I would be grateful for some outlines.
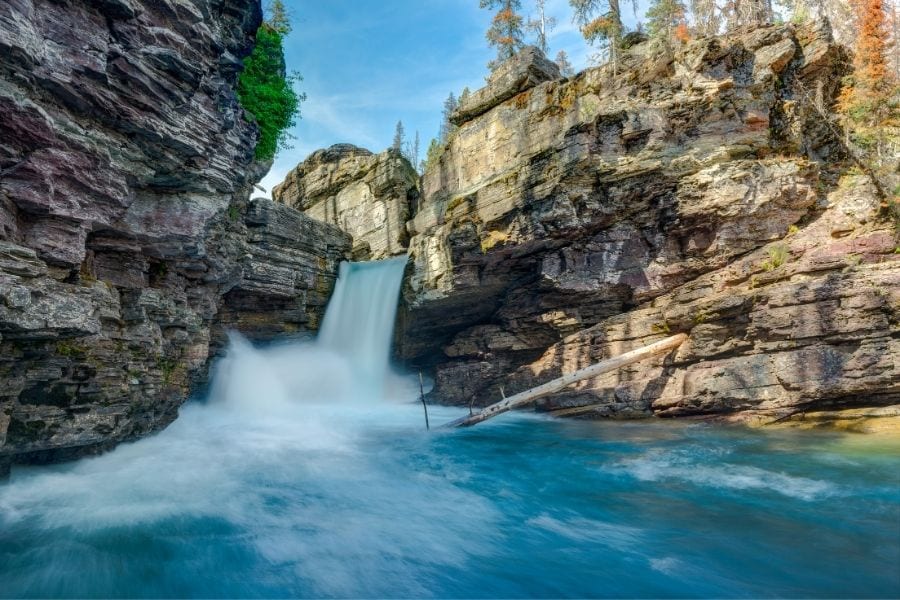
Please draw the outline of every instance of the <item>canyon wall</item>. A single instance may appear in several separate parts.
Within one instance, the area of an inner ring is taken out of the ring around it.
[[[337,262],[350,250],[350,236],[269,200],[248,201],[252,187],[268,167],[252,161],[258,130],[239,105],[234,90],[241,60],[250,51],[262,15],[258,0],[120,0],[53,2],[46,0],[9,0],[0,6],[0,473],[12,463],[53,461],[99,450],[163,427],[176,417],[178,405],[205,379],[210,357],[225,341],[225,329],[236,328],[261,339],[282,334],[302,335],[315,330],[335,279]]]
[[[900,314],[900,262],[893,227],[882,214],[874,188],[851,169],[830,112],[849,59],[833,41],[827,22],[772,26],[726,37],[693,40],[669,52],[645,42],[627,50],[616,73],[609,67],[589,69],[570,79],[559,79],[534,52],[523,53],[453,116],[457,126],[436,165],[425,173],[421,206],[409,224],[412,270],[405,287],[398,342],[401,359],[435,373],[434,401],[478,406],[675,332],[690,332],[690,342],[671,355],[588,382],[544,402],[544,409],[582,416],[659,416],[726,415],[773,420],[816,409],[891,405],[900,402]]]
[[[353,256],[358,260],[375,260],[406,253],[408,245],[406,222],[410,217],[418,199],[418,176],[414,168],[398,150],[390,149],[376,155],[368,150],[348,144],[339,144],[315,152],[288,174],[283,182],[273,188],[273,199],[299,210],[319,221],[339,227],[353,237]]]

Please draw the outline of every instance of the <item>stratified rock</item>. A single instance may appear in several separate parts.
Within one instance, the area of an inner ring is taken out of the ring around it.
[[[273,188],[273,199],[297,209],[322,222],[335,225],[353,237],[353,255],[359,259],[378,259],[407,252],[408,240],[406,222],[411,214],[411,207],[418,199],[418,175],[402,154],[392,149],[376,155],[367,150],[348,144],[339,144],[323,150],[316,151],[287,175],[284,181]]]
[[[632,367],[552,397],[544,408],[591,416],[773,414],[824,406],[896,404],[900,396],[896,331],[898,262],[890,226],[878,220],[875,192],[863,180],[845,177],[837,188],[834,170],[845,158],[831,128],[814,104],[827,107],[834,100],[847,67],[846,54],[831,42],[827,28],[767,26],[729,37],[696,39],[670,54],[642,43],[624,53],[615,76],[609,68],[591,69],[563,82],[549,81],[516,94],[474,118],[462,119],[437,165],[424,174],[422,206],[409,225],[414,268],[405,285],[398,352],[407,362],[435,369],[434,401],[482,405],[498,400],[501,385],[510,394],[675,332],[691,331],[691,340],[675,356]]]
[[[459,99],[460,104],[450,117],[451,122],[458,126],[479,116],[509,99],[539,84],[561,78],[559,67],[556,63],[546,58],[540,48],[528,46],[517,53],[515,57],[501,64],[489,77],[487,86]]]
[[[238,330],[251,339],[270,339],[288,334],[310,334],[318,329],[337,276],[337,265],[347,257],[351,243],[351,237],[336,227],[325,224],[286,206],[264,199],[255,199],[249,204],[244,219],[248,227],[245,246],[240,263],[242,278],[224,297],[224,304],[216,318],[218,331]]]
[[[98,451],[163,427],[175,418],[179,406],[207,373],[210,358],[223,343],[226,326],[265,335],[314,332],[335,277],[338,260],[349,252],[349,237],[286,208],[261,200],[246,206],[252,184],[260,179],[265,167],[252,162],[258,131],[245,117],[234,92],[241,58],[249,52],[262,17],[258,0],[122,0],[47,2],[17,1],[0,3],[0,476],[10,463],[56,461]]]

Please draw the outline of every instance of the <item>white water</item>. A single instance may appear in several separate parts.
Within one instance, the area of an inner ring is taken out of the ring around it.
[[[387,260],[361,263],[342,263],[335,289],[324,318],[318,340],[319,346],[344,358],[351,363],[358,385],[357,394],[364,397],[383,397],[385,381],[388,374],[390,352],[401,282],[407,261],[407,256]]]
[[[370,403],[387,399],[402,400],[414,399],[416,390],[410,380],[392,374],[389,360],[401,281],[407,258],[400,258],[364,263],[342,263],[333,296],[327,308],[318,339],[313,343],[289,343],[262,349],[255,348],[240,335],[233,334],[226,356],[214,368],[210,398],[214,404],[251,413],[256,417],[268,415],[283,415],[294,410],[298,404],[347,404]]]

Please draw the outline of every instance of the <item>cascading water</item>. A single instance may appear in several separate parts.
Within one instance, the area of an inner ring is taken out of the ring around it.
[[[352,365],[362,393],[382,395],[388,367],[399,293],[407,258],[402,257],[381,261],[358,263],[342,262],[335,289],[324,318],[318,340],[320,346],[346,358]]]
[[[217,367],[208,401],[187,403],[176,422],[163,432],[95,458],[53,467],[14,468],[10,482],[0,483],[0,597],[800,597],[900,597],[900,494],[897,446],[857,445],[843,437],[792,432],[756,432],[673,423],[584,423],[512,414],[469,430],[426,431],[414,381],[407,390],[388,385],[386,397],[410,402],[351,402],[383,387],[402,260],[344,267],[318,342],[255,348],[237,335]],[[463,409],[432,407],[438,422],[465,414]]]
[[[295,408],[297,404],[325,403],[340,404],[386,399],[402,399],[413,388],[405,379],[391,375],[389,359],[401,282],[407,261],[405,257],[361,263],[342,262],[333,295],[328,305],[319,335],[314,343],[277,345],[264,349],[256,349],[240,335],[232,334],[227,355],[215,366],[211,401],[233,408],[240,407],[259,415]]]

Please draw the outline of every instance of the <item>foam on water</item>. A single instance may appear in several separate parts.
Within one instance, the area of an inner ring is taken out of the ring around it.
[[[657,481],[672,479],[684,481],[703,486],[708,486],[734,490],[764,490],[808,501],[840,495],[840,489],[832,483],[803,477],[799,477],[754,466],[734,464],[719,460],[710,463],[710,452],[705,452],[699,456],[681,451],[670,452],[664,451],[653,451],[639,458],[626,460],[621,463],[621,468],[635,478],[645,481]]]

